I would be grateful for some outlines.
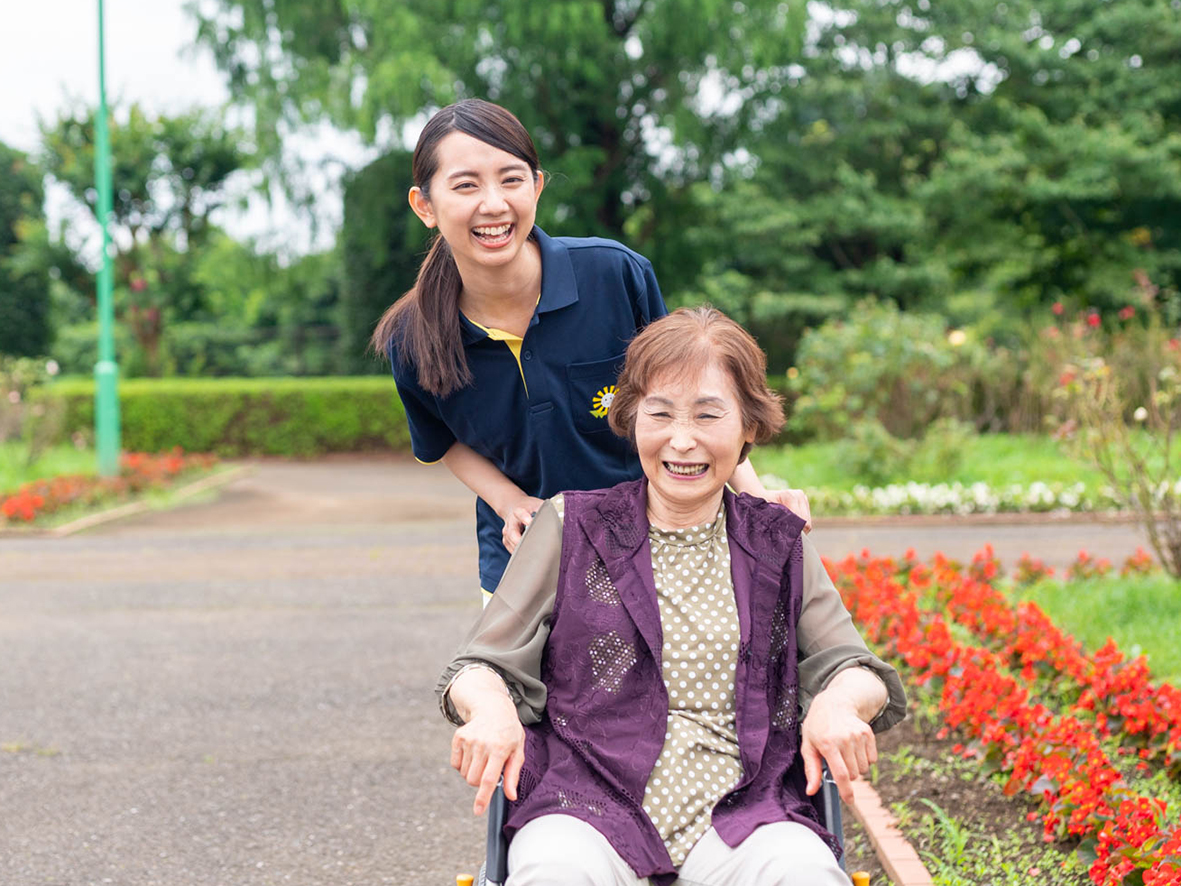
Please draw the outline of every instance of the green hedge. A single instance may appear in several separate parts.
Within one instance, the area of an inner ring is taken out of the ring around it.
[[[332,377],[312,378],[129,379],[119,382],[123,449],[155,452],[179,446],[189,452],[211,452],[226,456],[261,455],[308,456],[331,451],[409,450],[409,434],[403,409],[391,377]],[[52,393],[66,402],[65,435],[94,428],[94,383],[86,379],[63,379],[52,385]]]

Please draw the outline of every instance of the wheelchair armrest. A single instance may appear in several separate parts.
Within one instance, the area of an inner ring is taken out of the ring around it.
[[[503,884],[507,878],[508,864],[508,842],[504,835],[503,829],[508,816],[508,801],[504,794],[502,785],[498,783],[488,807],[488,823],[486,853],[486,876],[490,883]]]
[[[827,765],[824,763],[822,771],[822,785],[821,789],[823,797],[825,820],[825,828],[835,836],[840,846],[844,849],[844,841],[840,794],[836,783],[833,779]],[[843,851],[838,861],[842,871],[846,870]]]

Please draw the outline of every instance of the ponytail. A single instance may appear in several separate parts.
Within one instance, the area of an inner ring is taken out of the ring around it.
[[[393,347],[397,348],[399,362],[413,364],[421,388],[442,398],[471,383],[472,375],[464,352],[461,332],[459,303],[462,281],[447,241],[437,234],[419,270],[415,285],[386,310],[378,323],[371,339],[371,347],[379,354],[391,356]]]

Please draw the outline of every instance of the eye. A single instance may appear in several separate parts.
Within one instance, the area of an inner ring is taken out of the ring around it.
[[[471,189],[476,187],[475,183],[469,182],[461,182],[454,186],[453,190],[457,191],[462,190]]]
[[[716,420],[721,418],[721,416],[715,414],[707,413],[702,413],[697,416],[698,421],[711,421]]]
[[[524,182],[524,178],[519,176],[511,176],[504,179],[503,184],[520,184]]]

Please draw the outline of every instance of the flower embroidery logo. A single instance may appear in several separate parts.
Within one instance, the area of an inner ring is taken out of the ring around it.
[[[615,385],[610,385],[600,390],[594,397],[592,403],[593,408],[590,410],[590,414],[598,418],[602,418],[606,416],[614,399],[617,390]]]

